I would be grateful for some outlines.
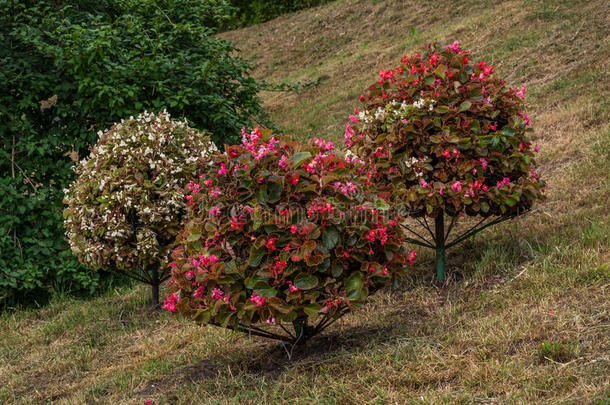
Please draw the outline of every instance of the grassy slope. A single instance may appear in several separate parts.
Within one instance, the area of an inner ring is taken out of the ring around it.
[[[462,42],[476,58],[483,58],[513,85],[528,84],[532,120],[541,154],[539,162],[550,187],[548,200],[525,218],[491,229],[450,254],[451,280],[443,287],[434,286],[430,277],[430,255],[424,251],[405,290],[379,294],[361,311],[351,315],[305,349],[297,349],[289,363],[282,346],[222,330],[179,323],[167,315],[146,310],[144,288],[123,289],[89,301],[58,299],[46,308],[0,314],[0,403],[26,403],[54,401],[61,403],[109,402],[204,403],[392,403],[433,402],[548,403],[610,401],[610,270],[606,266],[610,260],[610,105],[608,2],[496,1],[423,2],[347,0],[280,18],[262,25],[224,34],[254,59],[256,77],[291,82],[324,77],[323,83],[300,94],[264,93],[264,99],[278,125],[294,136],[322,136],[339,141],[347,113],[352,110],[363,87],[373,80],[378,67],[390,67],[418,44],[433,40]]]

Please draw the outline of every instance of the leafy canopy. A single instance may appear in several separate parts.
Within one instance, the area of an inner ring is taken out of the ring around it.
[[[535,171],[534,153],[538,150],[532,144],[529,136],[532,131],[529,118],[524,109],[525,88],[515,89],[507,87],[504,81],[494,76],[493,67],[484,61],[471,63],[469,52],[463,50],[456,42],[450,46],[429,45],[420,53],[404,57],[398,66],[388,71],[380,70],[378,81],[369,87],[361,97],[364,106],[351,115],[346,125],[345,142],[349,150],[367,162],[373,180],[385,187],[385,194],[393,203],[404,203],[411,214],[436,216],[441,212],[454,217],[464,213],[470,215],[508,215],[528,210],[535,199],[541,198],[545,185]]]
[[[365,177],[362,162],[342,158],[333,151],[333,144],[317,138],[307,144],[273,136],[271,132],[255,130],[250,133],[243,132],[243,144],[227,147],[226,154],[215,154],[213,164],[201,176],[200,181],[190,184],[188,220],[178,238],[178,246],[173,253],[171,292],[164,307],[202,323],[212,323],[234,327],[262,322],[271,323],[291,322],[304,317],[329,317],[360,304],[374,291],[393,280],[414,257],[415,252],[408,254],[403,251],[401,233],[395,222],[383,215],[388,206],[375,195]]]

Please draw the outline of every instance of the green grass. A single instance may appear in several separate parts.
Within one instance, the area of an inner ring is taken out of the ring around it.
[[[526,83],[536,143],[540,146],[539,169],[549,184],[548,199],[524,217],[490,228],[448,253],[449,280],[438,286],[432,279],[433,252],[418,250],[418,263],[400,288],[378,293],[367,306],[350,315],[305,347],[296,349],[289,360],[282,345],[216,328],[177,322],[169,314],[146,307],[147,287],[121,287],[87,300],[58,296],[43,308],[6,311],[0,315],[0,403],[144,403],[283,403],[298,404],[373,403],[466,403],[610,403],[610,181],[609,30],[603,16],[609,11],[606,2],[528,1],[456,1],[450,6],[424,2],[344,0],[223,35],[236,42],[255,63],[254,76],[282,83],[328,78],[298,94],[270,92],[263,94],[264,102],[280,128],[296,137],[322,136],[341,143],[345,117],[353,110],[362,89],[374,80],[379,67],[389,68],[423,41],[459,39],[477,57],[493,62],[497,72],[515,86]]]

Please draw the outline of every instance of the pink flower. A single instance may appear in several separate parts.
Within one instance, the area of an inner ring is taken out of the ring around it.
[[[452,157],[451,156],[449,149],[445,149],[442,153],[442,157],[443,156],[448,159]]]
[[[202,297],[204,292],[205,288],[204,286],[199,286],[196,290],[194,294],[192,295],[195,297]]]
[[[358,122],[358,118],[356,116],[352,115],[350,115],[349,118],[351,122],[351,123],[355,123]]]
[[[275,242],[276,238],[269,238],[268,242],[266,243],[266,247],[270,250],[276,250]]]
[[[211,296],[212,298],[217,299],[222,299],[223,297],[224,292],[221,290],[217,288],[214,288],[212,293]]]
[[[345,132],[344,137],[345,146],[349,148],[350,147],[355,143],[352,140],[354,133],[353,129],[351,127],[349,122],[346,123],[346,128]]]
[[[451,186],[452,190],[460,192],[462,188],[461,182],[459,181],[457,181]]]
[[[522,116],[525,125],[528,126],[530,125],[530,119],[527,113],[524,112],[521,116]]]
[[[300,291],[299,290],[299,288],[295,285],[291,282],[293,281],[287,281],[287,283],[289,286],[289,290],[291,293]]]
[[[460,52],[460,50],[459,46],[458,41],[453,41],[455,42],[451,45],[448,45],[447,48],[455,52],[456,54]]]
[[[221,213],[218,207],[214,206],[209,211],[210,215],[213,216],[219,216]]]
[[[487,159],[481,158],[480,157],[479,161],[481,164],[483,168],[483,170],[486,170],[486,168],[488,164],[486,160]]]
[[[258,182],[260,184],[262,184],[264,180],[264,177],[259,177]]]
[[[292,261],[297,262],[301,259],[297,256],[299,255],[293,255],[291,259]]]
[[[411,252],[410,252],[407,258],[407,262],[409,265],[413,265],[415,261],[416,255],[416,251],[414,250]]]
[[[292,226],[291,224],[290,232],[293,234],[295,234],[298,230],[297,226],[293,224]]]
[[[218,170],[218,174],[221,175],[226,175],[227,173],[227,171],[224,163],[221,163],[220,166],[222,167]]]
[[[498,188],[508,185],[510,182],[510,178],[506,177],[504,177],[502,181],[498,181],[496,185],[497,189]]]
[[[250,299],[252,303],[254,303],[258,306],[262,306],[266,299],[265,297],[260,296],[253,292],[252,295],[251,299]]]
[[[333,143],[331,142],[327,142],[320,138],[321,139],[314,137],[314,143],[320,150],[325,151],[329,151],[333,149],[334,147]]]
[[[538,153],[539,152],[539,148],[538,145],[535,145],[534,150],[534,152]]]
[[[521,89],[516,92],[515,95],[519,98],[523,100],[525,99],[526,88],[524,84],[522,84]]]
[[[178,297],[172,293],[173,294],[168,295],[164,301],[162,308],[165,309],[169,310],[170,312],[174,312],[176,308],[175,307],[175,306],[178,301]]]
[[[489,126],[492,131],[496,131],[497,129],[497,122],[493,122],[495,123],[489,125]]]
[[[280,167],[286,169],[289,165],[287,159],[285,155],[282,155],[278,164],[279,166]]]

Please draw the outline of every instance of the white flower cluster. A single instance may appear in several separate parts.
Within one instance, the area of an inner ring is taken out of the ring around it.
[[[423,177],[423,172],[420,166],[418,165],[425,163],[428,158],[429,157],[425,156],[421,158],[413,157],[414,156],[410,157],[405,158],[405,165],[407,169],[411,169],[417,178]]]
[[[203,133],[188,127],[187,122],[172,120],[165,110],[158,114],[145,112],[134,118],[117,123],[109,130],[99,133],[99,139],[89,156],[80,162],[76,168],[78,178],[65,192],[65,203],[67,207],[64,212],[66,232],[71,248],[83,264],[98,268],[116,268],[128,270],[166,261],[175,236],[181,228],[185,209],[185,185],[192,179],[196,179],[217,149]]]
[[[436,100],[418,99],[411,104],[409,104],[404,101],[401,103],[395,100],[389,103],[384,107],[379,107],[375,110],[365,110],[358,113],[358,120],[362,122],[364,125],[362,129],[363,131],[376,125],[385,124],[390,125],[399,120],[408,117],[413,108],[421,110],[427,107],[428,111],[433,111]]]

